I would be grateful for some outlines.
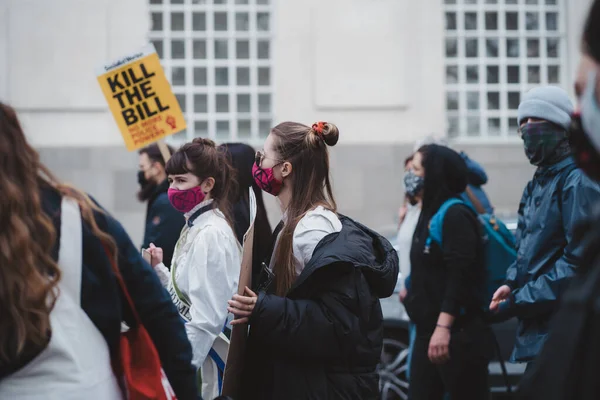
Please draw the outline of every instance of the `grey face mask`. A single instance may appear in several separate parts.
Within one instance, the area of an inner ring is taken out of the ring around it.
[[[424,186],[424,178],[416,175],[411,169],[405,173],[404,178],[404,183],[406,194],[411,197],[415,197],[419,195]]]
[[[597,71],[594,71],[589,74],[586,88],[580,101],[581,107],[581,119],[582,127],[590,141],[596,149],[596,152],[600,153],[600,106],[595,96]]]

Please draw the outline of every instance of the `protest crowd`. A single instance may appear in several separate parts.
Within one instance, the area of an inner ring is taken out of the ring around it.
[[[600,85],[600,0],[594,1],[583,29],[580,66],[575,85],[578,98],[574,105],[564,88],[546,85],[526,92],[518,108],[518,132],[527,158],[536,170],[515,207],[519,217],[515,235],[494,214],[493,202],[483,189],[488,179],[483,167],[464,153],[433,139],[417,145],[405,164],[404,176],[395,183],[405,191],[396,244],[337,209],[328,156],[344,132],[332,122],[282,122],[271,128],[259,152],[241,142],[218,145],[208,138],[197,138],[177,149],[158,142],[139,149],[138,197],[147,207],[143,248],[136,247],[120,223],[91,196],[57,179],[28,141],[15,109],[0,101],[0,399],[132,399],[183,400],[380,399],[379,365],[383,346],[383,317],[380,299],[391,297],[400,278],[399,298],[410,317],[407,375],[410,400],[490,399],[489,366],[496,348],[492,325],[515,317],[519,321],[510,362],[527,365],[515,396],[521,399],[599,399],[600,388],[594,375],[600,365],[600,329],[597,303],[600,290]],[[269,224],[263,196],[275,196],[284,215],[275,228]],[[135,76],[123,73],[124,84],[115,81],[111,89],[135,83]]]

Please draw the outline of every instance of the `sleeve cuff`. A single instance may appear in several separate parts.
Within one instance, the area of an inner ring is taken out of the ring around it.
[[[445,299],[442,304],[441,311],[442,312],[449,314],[456,318],[457,317],[459,316],[459,309],[456,302],[450,299]]]
[[[257,300],[254,308],[251,315],[250,316],[248,322],[248,324],[253,324],[251,323],[256,322],[256,319],[260,313],[260,309],[262,308],[262,304],[266,296],[266,292],[260,292],[259,291]]]
[[[166,288],[169,286],[170,280],[170,273],[169,271],[163,263],[158,263],[154,268],[154,270],[158,277],[162,285]]]

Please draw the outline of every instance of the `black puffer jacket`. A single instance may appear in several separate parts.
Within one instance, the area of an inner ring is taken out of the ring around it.
[[[377,399],[379,394],[376,370],[382,348],[383,334],[383,319],[379,298],[389,297],[392,293],[398,276],[398,255],[387,240],[360,224],[345,217],[340,217],[343,226],[341,232],[328,235],[317,246],[311,259],[285,298],[261,292],[250,321],[251,325],[242,400],[299,399]]]

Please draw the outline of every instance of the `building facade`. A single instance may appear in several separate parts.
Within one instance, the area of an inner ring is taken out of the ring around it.
[[[16,107],[31,141],[39,149],[44,161],[63,179],[86,190],[120,219],[136,242],[141,240],[145,207],[135,198],[137,154],[127,152],[93,74],[96,66],[137,49],[149,41],[154,44],[188,121],[188,129],[169,139],[176,145],[201,135],[220,142],[243,141],[260,148],[270,128],[279,121],[293,120],[309,124],[318,120],[334,121],[341,130],[340,143],[331,150],[333,182],[340,210],[379,230],[394,226],[401,201],[403,164],[416,142],[428,136],[447,137],[454,148],[463,150],[486,167],[490,180],[486,189],[499,214],[515,214],[523,187],[534,171],[526,161],[517,132],[516,109],[524,91],[541,84],[556,84],[570,91],[579,57],[579,36],[590,0],[231,0],[2,0],[0,10],[0,99]],[[280,214],[274,199],[269,199],[271,219],[275,222]]]

